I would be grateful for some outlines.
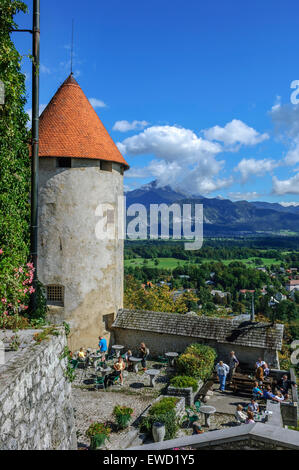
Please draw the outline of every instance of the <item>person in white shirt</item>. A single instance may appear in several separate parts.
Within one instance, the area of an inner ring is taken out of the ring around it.
[[[263,361],[261,357],[259,357],[256,363],[256,364],[255,368],[258,369],[259,367],[263,367],[263,365],[266,365],[267,366],[265,362],[266,361]]]
[[[256,403],[255,399],[251,399],[251,403],[248,405],[247,409],[252,412],[254,413],[259,411],[259,406],[257,402]]]
[[[236,418],[239,423],[245,423],[245,422],[247,418],[247,414],[245,413],[244,413],[242,405],[238,404],[237,407],[235,415]]]
[[[216,365],[216,370],[219,380],[220,385],[219,390],[219,391],[223,392],[225,389],[226,378],[229,372],[229,366],[222,361],[218,361],[220,362]]]

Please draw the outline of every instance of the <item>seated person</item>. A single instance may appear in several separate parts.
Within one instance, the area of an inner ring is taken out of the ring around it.
[[[240,405],[237,405],[237,410],[236,408],[235,416],[238,422],[245,423],[247,416],[243,409],[242,405],[238,404]]]
[[[266,365],[265,361],[263,361],[261,357],[259,357],[256,363],[255,368],[255,369],[259,369],[258,368],[263,366],[265,363]]]
[[[254,413],[259,411],[259,404],[256,402],[254,398],[252,398],[250,403],[248,405],[247,410],[248,410]]]
[[[107,375],[104,380],[105,388],[108,384],[108,382],[112,382],[113,381],[115,377],[120,377],[120,384],[123,385],[123,377],[122,372],[125,368],[125,363],[122,357],[120,356],[117,361],[113,366],[114,370],[111,374]]]
[[[124,358],[125,361],[127,365],[128,370],[132,365],[132,362],[129,361],[131,360],[129,360],[131,356],[133,356],[132,352],[133,351],[129,350],[125,353]]]
[[[255,422],[254,420],[254,416],[252,412],[250,411],[248,411],[247,414],[246,421],[245,419],[245,424],[253,423]]]
[[[275,398],[279,401],[283,401],[285,398],[280,391],[278,391],[275,396]]]
[[[256,378],[260,384],[262,384],[264,379],[264,370],[263,366],[259,366],[256,371]]]
[[[78,353],[78,359],[80,360],[84,360],[86,356],[86,354],[83,348],[81,347]]]
[[[200,434],[204,432],[201,428],[201,426],[198,421],[197,421],[192,424],[193,431],[192,435]]]
[[[283,376],[278,382],[278,384],[277,384],[280,391],[286,400],[287,398],[288,400],[288,391],[292,384],[293,385],[297,387],[297,386],[295,382],[288,379],[287,375],[283,375]]]
[[[270,372],[270,369],[269,369],[267,364],[265,362],[262,366],[265,378],[266,376],[267,378]]]
[[[257,399],[255,398],[262,398],[263,396],[263,392],[259,387],[259,385],[257,381],[254,383],[254,387],[252,391],[253,397],[253,398]]]
[[[282,400],[277,399],[273,393],[272,392],[271,386],[269,384],[265,390],[264,390],[263,394],[263,398],[267,400],[268,399],[278,402]]]

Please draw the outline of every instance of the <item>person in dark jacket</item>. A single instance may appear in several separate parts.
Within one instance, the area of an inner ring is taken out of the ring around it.
[[[288,400],[288,392],[289,388],[293,385],[297,387],[296,383],[295,382],[288,379],[287,375],[283,375],[283,376],[278,382],[278,384],[277,384],[280,391],[286,400],[287,398]]]

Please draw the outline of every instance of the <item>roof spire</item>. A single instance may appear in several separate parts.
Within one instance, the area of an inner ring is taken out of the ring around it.
[[[71,46],[71,75],[73,75],[73,50],[74,34],[74,19],[72,19],[72,29]]]

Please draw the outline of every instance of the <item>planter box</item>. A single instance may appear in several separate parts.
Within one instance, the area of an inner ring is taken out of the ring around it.
[[[195,401],[196,401],[196,398],[203,386],[203,381],[199,380],[198,383],[197,389],[194,393],[192,387],[180,388],[169,385],[167,389],[167,395],[171,396],[180,397],[184,397],[185,399],[185,404],[188,406],[193,406]]]
[[[172,396],[170,397],[178,399],[178,401],[175,408],[176,416],[179,418],[183,417],[185,413],[185,398],[183,397],[176,396]],[[145,418],[148,414],[151,407],[155,404],[162,399],[166,397],[169,397],[169,395],[161,395],[156,399],[155,399],[149,407],[144,411],[140,417],[141,420]]]

